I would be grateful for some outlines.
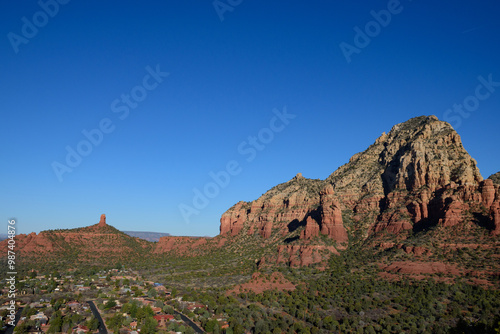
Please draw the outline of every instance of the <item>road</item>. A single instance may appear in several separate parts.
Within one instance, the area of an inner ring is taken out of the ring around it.
[[[0,333],[11,334],[12,334],[15,328],[15,326],[11,326],[7,325],[7,327],[4,331],[0,331]],[[15,322],[13,322],[17,325],[18,322],[21,316],[21,315],[23,308],[19,308],[16,313],[15,318]],[[7,323],[7,320],[6,321]]]
[[[205,333],[199,326],[186,316],[183,314],[175,310],[174,309],[174,313],[178,315],[180,315],[181,319],[188,325],[195,330],[196,333]]]
[[[202,328],[199,327],[199,326],[186,316],[180,312],[174,310],[174,313],[180,316],[183,321],[189,326],[197,333],[205,333]],[[157,300],[146,298],[144,299],[154,302]]]
[[[99,334],[108,334],[107,330],[105,326],[102,318],[93,301],[87,301],[92,312],[94,316],[99,322]]]

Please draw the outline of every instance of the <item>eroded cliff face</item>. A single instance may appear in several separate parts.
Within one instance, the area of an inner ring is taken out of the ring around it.
[[[325,180],[310,180],[299,174],[289,181],[273,188],[253,202],[239,202],[221,216],[220,235],[236,238],[243,234],[249,235],[258,234],[264,239],[281,240],[282,245],[278,249],[278,254],[293,253],[293,264],[301,263],[300,257],[308,258],[305,263],[321,262],[323,258],[311,256],[312,252],[306,248],[318,243],[322,234],[334,242],[336,249],[346,247],[348,240],[348,231],[358,230],[366,237],[382,233],[403,234],[407,231],[424,229],[431,226],[453,227],[471,221],[471,212],[486,215],[490,222],[491,234],[499,234],[499,186],[490,179],[483,181],[475,160],[464,149],[460,137],[448,123],[440,121],[434,116],[422,116],[394,126],[388,134],[383,133],[368,149],[353,156],[348,163],[340,167]],[[349,217],[348,222],[344,222],[343,213]],[[281,254],[276,261],[283,262]],[[301,232],[297,235],[293,233],[297,230]]]

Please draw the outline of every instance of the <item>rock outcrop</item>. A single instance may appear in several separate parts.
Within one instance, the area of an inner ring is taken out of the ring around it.
[[[313,264],[320,263],[328,259],[332,253],[337,255],[339,254],[335,247],[331,246],[313,245],[279,245],[277,251],[277,263],[284,263],[289,265],[293,267],[306,266]]]
[[[493,235],[500,235],[500,199],[497,199],[492,205],[490,209],[490,216],[493,223],[493,227],[492,232]]]
[[[383,133],[368,149],[353,156],[348,163],[340,167],[325,180],[314,180],[305,178],[299,173],[292,179],[271,189],[255,201],[238,203],[222,215],[220,231],[223,236],[259,235],[265,240],[289,240],[278,248],[278,262],[284,262],[283,254],[289,254],[287,261],[292,265],[317,262],[310,247],[321,242],[317,239],[323,234],[341,246],[348,243],[348,230],[360,230],[365,237],[382,233],[403,234],[410,230],[418,231],[433,226],[453,227],[472,222],[484,212],[489,212],[493,233],[498,234],[498,210],[494,203],[499,197],[499,186],[491,179],[483,180],[475,161],[463,147],[460,137],[448,123],[439,120],[434,116],[420,116],[394,126],[389,133]],[[344,211],[349,217],[351,225],[346,226],[343,217]]]
[[[106,215],[104,214],[102,214],[100,218],[100,220],[98,224],[99,227],[103,227],[106,226]]]

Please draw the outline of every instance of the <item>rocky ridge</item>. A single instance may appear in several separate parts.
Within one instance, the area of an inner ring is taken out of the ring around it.
[[[310,180],[299,174],[289,181],[273,188],[253,202],[239,202],[221,216],[220,235],[231,237],[258,234],[264,239],[277,244],[276,262],[287,262],[292,265],[306,265],[322,261],[324,257],[311,255],[319,246],[334,253],[348,245],[348,234],[360,233],[365,239],[376,235],[389,234],[402,236],[436,226],[451,227],[466,224],[482,224],[494,236],[500,234],[500,186],[489,179],[483,181],[475,160],[465,150],[457,133],[448,123],[439,120],[434,116],[420,116],[394,126],[388,134],[384,133],[364,151],[356,154],[344,165],[339,168],[325,180]],[[289,254],[285,261],[281,254]],[[301,232],[291,237],[297,229]]]

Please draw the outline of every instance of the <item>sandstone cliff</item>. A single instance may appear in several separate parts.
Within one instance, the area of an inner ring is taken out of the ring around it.
[[[365,238],[383,233],[398,235],[426,229],[433,226],[449,227],[467,223],[478,223],[477,219],[490,221],[486,226],[495,236],[500,228],[498,203],[500,199],[499,186],[489,179],[484,182],[475,161],[463,147],[460,137],[448,123],[439,120],[434,116],[421,116],[393,126],[389,133],[384,133],[364,151],[354,155],[347,164],[340,167],[325,180],[310,180],[299,174],[289,181],[273,188],[253,202],[239,202],[221,216],[220,235],[234,237],[258,234],[265,240],[269,239],[279,244],[277,262],[283,262],[282,254],[292,254],[287,258],[295,258],[292,263],[305,265],[322,261],[323,257],[310,255],[318,244],[326,245],[321,235],[333,241],[336,249],[346,247],[349,233],[360,232]],[[301,254],[308,254],[305,261],[300,260]],[[331,245],[326,249],[334,249]]]

